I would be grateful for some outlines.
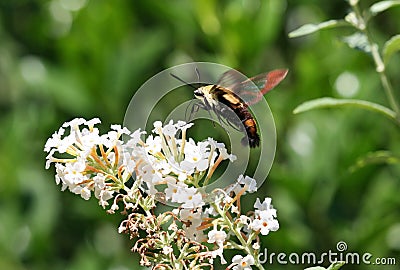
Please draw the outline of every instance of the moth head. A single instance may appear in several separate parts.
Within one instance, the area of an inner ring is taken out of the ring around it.
[[[197,89],[194,91],[194,96],[199,99],[205,98],[204,97],[205,93],[204,91],[204,87],[201,87]]]

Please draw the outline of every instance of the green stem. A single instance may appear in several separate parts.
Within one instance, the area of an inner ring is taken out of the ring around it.
[[[243,237],[239,231],[237,231],[233,223],[225,213],[225,212],[218,207],[215,203],[211,203],[214,208],[219,214],[223,219],[226,226],[227,225],[228,227],[230,232],[233,232],[238,239],[242,246],[244,251],[249,255],[251,255],[254,259],[254,265],[260,270],[265,270],[264,268],[259,261],[259,260],[254,251],[253,248],[250,247],[251,243],[247,243],[247,242]]]
[[[139,195],[140,197],[136,197],[138,198],[133,197],[135,203],[137,203],[145,212],[147,217],[149,217],[153,216],[153,215],[146,205],[145,205],[142,203],[141,198],[141,193],[139,193],[140,195]],[[129,194],[133,193],[132,190],[134,189],[138,189],[138,187],[136,183],[131,187],[133,188],[129,188],[125,186],[124,187],[123,189]]]
[[[392,108],[396,113],[396,118],[399,123],[400,121],[400,108],[395,98],[393,89],[391,84],[384,70],[383,72],[380,72],[380,77],[382,84],[384,88],[390,104]]]
[[[181,250],[181,253],[177,260],[179,261],[182,260],[189,246],[189,242],[188,244],[187,242]]]
[[[395,98],[393,88],[387,76],[386,72],[386,68],[379,51],[379,47],[372,39],[368,31],[368,22],[364,18],[360,9],[358,5],[358,1],[355,1],[354,5],[352,5],[353,10],[357,17],[360,22],[358,29],[366,36],[371,50],[372,57],[374,61],[376,66],[376,70],[380,76],[381,82],[390,105],[393,110],[396,114],[396,119],[400,124],[400,107],[398,103]]]

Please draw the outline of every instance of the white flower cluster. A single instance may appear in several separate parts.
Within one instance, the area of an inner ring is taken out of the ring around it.
[[[254,265],[255,260],[254,259],[251,255],[248,255],[244,257],[241,255],[235,255],[232,259],[232,263],[236,266],[233,266],[232,270],[252,270],[251,265]]]
[[[158,230],[150,220],[158,220],[149,210],[155,207],[154,200],[175,203],[177,207],[170,212],[169,218],[173,217],[181,225],[179,231],[175,221],[167,228],[172,230],[171,239],[179,238],[178,232],[182,231],[185,238],[201,246],[201,243],[213,244],[214,250],[199,253],[199,257],[210,258],[210,263],[218,256],[223,264],[227,263],[223,256],[223,250],[227,248],[236,248],[246,251],[246,256],[236,255],[228,269],[251,269],[251,265],[259,266],[256,257],[260,247],[258,235],[266,235],[271,231],[279,230],[276,211],[271,204],[271,199],[266,197],[262,203],[258,197],[254,205],[255,210],[248,215],[241,215],[240,199],[243,194],[257,191],[256,179],[246,176],[240,175],[235,184],[224,189],[216,189],[210,194],[202,194],[199,189],[208,185],[217,167],[225,160],[235,161],[236,157],[228,152],[224,145],[215,141],[211,138],[201,142],[186,138],[187,130],[193,125],[180,121],[176,123],[170,122],[163,126],[160,121],[154,122],[154,128],[144,141],[141,137],[147,132],[139,130],[132,132],[118,125],[112,125],[109,132],[101,135],[95,125],[101,122],[96,118],[89,121],[79,118],[66,123],[47,140],[44,149],[47,153],[46,169],[55,162],[56,172],[56,183],[87,200],[93,193],[103,208],[109,205],[108,201],[114,197],[114,202],[109,210],[111,213],[118,209],[118,201],[123,201],[125,209],[136,209],[139,204],[146,214],[135,213],[121,224],[120,232],[130,232],[132,237],[137,237],[139,228],[151,233]],[[168,246],[164,246],[161,252],[165,255],[174,251]],[[146,249],[137,249],[143,252],[142,259],[148,263]],[[205,200],[206,195],[215,200],[211,202]],[[139,188],[147,193],[147,197],[143,195]],[[123,134],[128,140],[122,140]],[[236,238],[237,244],[231,238]]]
[[[222,160],[229,159],[233,161],[236,157],[232,155],[228,155],[224,144],[218,143],[209,137],[206,141],[196,143],[192,138],[186,140],[186,131],[193,124],[187,124],[183,121],[179,121],[175,124],[171,121],[163,127],[161,121],[154,122],[153,134],[149,135],[145,142],[144,152],[139,156],[134,153],[134,159],[142,161],[137,167],[137,178],[142,182],[147,194],[154,195],[162,190],[164,192],[165,200],[168,201],[181,204],[182,208],[196,208],[204,205],[203,199],[197,188],[205,185],[212,175],[216,167]],[[181,138],[176,138],[181,132]]]
[[[226,263],[222,253],[230,234],[234,232],[241,242],[252,243],[251,248],[257,251],[260,247],[260,242],[254,240],[258,234],[267,235],[271,231],[277,231],[279,228],[279,224],[276,211],[271,204],[271,198],[267,197],[262,203],[258,197],[254,205],[255,210],[252,215],[247,216],[240,214],[240,205],[238,201],[241,195],[250,190],[254,180],[248,177],[246,182],[243,180],[247,178],[240,177],[238,183],[244,185],[241,190],[236,189],[238,193],[230,193],[235,195],[231,197],[226,193],[217,200],[217,204],[206,209],[203,214],[203,220],[212,219],[213,216],[237,216],[231,220],[234,220],[233,226],[228,226],[226,218],[218,218],[213,221],[213,229],[208,232],[207,243],[215,243],[217,248],[212,253],[212,257],[220,256],[222,265]],[[235,265],[232,269],[252,269],[249,265],[253,264],[254,260],[252,256],[240,257],[240,264],[238,255],[232,260],[232,266]],[[198,227],[197,229],[197,235],[201,234]],[[219,223],[219,230],[217,225]]]
[[[260,231],[261,235],[267,235],[271,231],[277,231],[279,228],[279,224],[276,219],[277,215],[276,211],[271,204],[271,198],[265,198],[262,204],[258,197],[254,205],[255,209],[255,219],[251,221],[248,226],[252,229],[256,231]]]
[[[115,191],[126,188],[125,184],[134,172],[139,185],[150,195],[162,194],[163,200],[181,204],[183,208],[196,208],[204,205],[203,196],[198,191],[198,187],[206,185],[220,162],[227,159],[234,161],[236,157],[228,153],[224,145],[209,138],[205,141],[196,143],[192,138],[186,140],[186,130],[193,125],[180,121],[176,123],[170,122],[163,127],[160,121],[155,122],[153,131],[144,142],[141,137],[145,132],[138,130],[132,133],[127,129],[117,125],[113,125],[108,133],[101,135],[95,125],[101,122],[97,118],[87,121],[81,117],[66,123],[46,141],[44,150],[48,152],[46,168],[49,168],[51,163],[55,163],[56,171],[56,184],[62,184],[62,190],[68,189],[75,194],[79,194],[85,199],[89,199],[92,191],[99,200],[101,205],[105,207]],[[125,142],[121,139],[121,135],[128,135],[129,139]],[[70,129],[67,135],[65,129]],[[178,140],[177,135],[182,135]]]
[[[62,184],[62,190],[68,189],[72,192],[79,195],[86,200],[90,198],[93,191],[100,204],[104,207],[109,204],[106,201],[112,198],[116,186],[119,182],[115,175],[121,174],[126,179],[128,175],[124,168],[123,161],[119,156],[125,152],[122,149],[122,142],[118,139],[124,134],[129,134],[128,130],[118,125],[112,125],[111,130],[106,134],[100,135],[98,129],[93,127],[101,121],[97,118],[87,121],[82,118],[77,118],[69,122],[64,123],[61,128],[48,139],[43,150],[48,153],[46,164],[46,170],[50,167],[51,163],[55,163],[56,171],[55,179],[57,184]],[[109,184],[113,181],[114,185]]]

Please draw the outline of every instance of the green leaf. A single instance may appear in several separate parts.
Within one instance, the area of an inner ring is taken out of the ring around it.
[[[328,270],[337,270],[341,268],[345,263],[346,262],[344,262],[340,261],[342,262],[337,262],[333,263],[329,266]]]
[[[361,108],[380,113],[392,120],[396,121],[396,113],[388,108],[379,104],[363,100],[351,99],[339,99],[324,97],[326,98],[321,98],[308,101],[301,104],[294,109],[293,113],[296,114],[308,111],[314,109],[322,108],[339,107],[348,106],[357,107]]]
[[[398,156],[393,155],[391,152],[387,151],[375,151],[377,152],[373,152],[369,153],[365,156],[358,159],[354,165],[349,168],[350,172],[353,172],[364,167],[368,165],[375,164],[383,163],[390,164],[400,164],[400,157]]]
[[[298,37],[310,34],[318,31],[322,29],[335,28],[333,27],[343,26],[347,26],[349,25],[346,21],[342,20],[331,20],[316,24],[308,24],[304,25],[293,31],[289,33],[289,37],[291,38]]]
[[[385,43],[383,50],[383,58],[385,63],[387,63],[392,55],[396,52],[400,50],[400,35],[395,35],[389,40]]]
[[[394,6],[399,5],[400,5],[400,1],[382,1],[374,4],[369,9],[372,15],[375,15],[388,9]]]

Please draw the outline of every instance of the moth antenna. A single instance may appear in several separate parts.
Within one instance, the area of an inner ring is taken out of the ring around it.
[[[196,66],[195,70],[197,75],[198,81],[199,83],[200,81],[200,73],[198,68]]]
[[[171,76],[178,80],[186,85],[187,85],[193,88],[193,89],[197,89],[199,87],[197,87],[192,84],[185,81],[179,77],[171,73],[170,74]]]

